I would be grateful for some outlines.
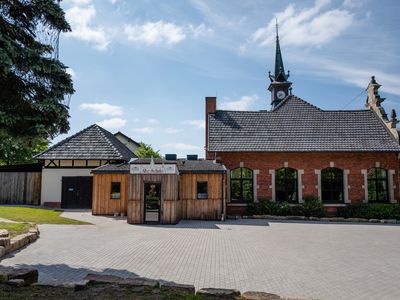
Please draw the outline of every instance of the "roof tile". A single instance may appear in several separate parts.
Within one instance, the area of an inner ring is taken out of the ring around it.
[[[400,146],[379,118],[371,110],[335,111],[324,111],[295,96],[289,96],[272,111],[224,111],[218,110],[214,113],[209,115],[209,151],[220,151],[233,152],[237,151],[274,152],[320,152],[324,151],[355,152],[379,151],[386,152],[400,152]]]
[[[111,133],[98,125],[94,124],[52,146],[47,150],[35,156],[35,158],[40,160],[47,159],[83,159],[120,160],[129,161],[135,155],[120,141]]]

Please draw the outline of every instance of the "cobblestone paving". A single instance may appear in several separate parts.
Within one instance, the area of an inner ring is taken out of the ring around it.
[[[125,220],[103,217],[93,217],[84,212],[66,212],[65,216],[90,221],[96,225],[40,225],[41,236],[38,241],[1,261],[2,265],[21,267],[33,267],[39,269],[41,282],[79,281],[89,272],[100,272],[127,277],[139,276],[194,285],[198,288],[209,287],[238,288],[243,292],[249,290],[265,291],[286,296],[309,297],[323,299],[400,299],[400,226],[348,224],[283,223],[260,220],[235,220],[224,222],[183,221],[175,226],[160,226],[128,225]]]

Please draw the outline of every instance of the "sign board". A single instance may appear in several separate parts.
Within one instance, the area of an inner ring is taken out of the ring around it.
[[[178,174],[178,170],[176,164],[154,164],[153,158],[150,163],[151,164],[131,164],[130,167],[130,173],[133,174]]]

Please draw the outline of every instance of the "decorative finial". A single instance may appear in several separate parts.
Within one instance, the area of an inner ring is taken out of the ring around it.
[[[278,39],[279,34],[278,36],[278,22],[276,17],[276,36]]]

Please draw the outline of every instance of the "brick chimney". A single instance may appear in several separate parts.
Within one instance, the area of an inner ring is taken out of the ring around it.
[[[216,101],[217,101],[216,97],[206,97],[205,100],[205,132],[205,149],[206,153],[205,157],[208,158],[208,115],[211,113],[215,113],[216,111]]]

